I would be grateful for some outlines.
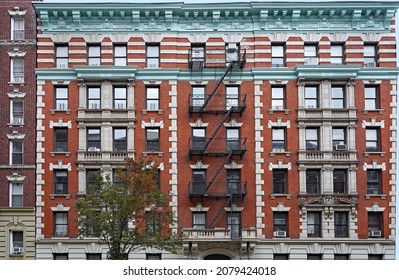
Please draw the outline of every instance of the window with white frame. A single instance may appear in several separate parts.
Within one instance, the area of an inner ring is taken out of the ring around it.
[[[56,45],[55,48],[55,53],[56,57],[55,60],[55,64],[56,68],[68,68],[68,45],[66,44],[62,44],[60,45]]]
[[[88,65],[93,66],[100,66],[101,64],[101,45],[99,44],[91,44],[93,45],[88,45]]]
[[[375,43],[366,43],[364,46],[364,62],[366,67],[373,67],[377,66],[377,44]]]
[[[345,87],[343,86],[339,86],[335,85],[331,87],[331,108],[340,109],[345,108],[346,104],[345,99]]]
[[[238,128],[226,128],[226,149],[228,152],[235,151],[239,151],[241,150],[240,137],[240,129]]]
[[[53,171],[54,173],[54,193],[57,194],[67,194],[68,192],[68,171],[66,170],[61,169],[57,169]]]
[[[272,47],[272,67],[281,67],[285,66],[285,48],[284,44],[272,44],[271,49]]]
[[[160,45],[157,43],[151,43],[146,45],[146,64],[147,68],[159,68],[160,62]]]
[[[159,110],[160,108],[160,100],[159,87],[147,87],[146,90],[146,109],[149,110]]]
[[[275,212],[277,211],[273,212],[273,225],[274,237],[287,237],[288,235],[288,212],[284,211],[285,212]]]
[[[271,105],[272,109],[278,110],[286,108],[285,107],[285,87],[281,86],[272,86],[271,91]]]
[[[12,17],[11,20],[12,31],[11,34],[11,40],[23,40],[25,36],[24,23],[24,18],[22,17]]]
[[[192,186],[191,193],[194,194],[201,195],[205,194],[206,186],[207,186],[206,175],[206,169],[193,169],[192,172]]]
[[[343,64],[344,62],[344,44],[342,43],[332,43],[331,46],[331,55],[330,60],[331,64]]]
[[[368,110],[375,110],[380,108],[379,99],[379,90],[378,86],[366,86],[365,89],[365,109]]]
[[[305,143],[306,151],[318,151],[319,149],[319,129],[317,128],[306,128],[305,133]]]
[[[226,109],[228,110],[231,108],[239,105],[239,92],[240,88],[237,86],[226,86]]]
[[[24,100],[21,98],[13,98],[15,99],[11,99],[10,106],[11,115],[10,118],[10,123],[13,124],[23,124],[24,122]]]
[[[55,94],[55,109],[58,110],[68,110],[68,87],[56,87],[54,88]]]
[[[125,128],[114,128],[113,131],[113,150],[116,151],[127,151],[127,129]]]
[[[23,207],[23,184],[21,183],[12,182],[11,184],[10,182],[10,207]]]
[[[227,226],[230,231],[230,236],[233,238],[241,237],[241,212],[228,212],[227,215]]]
[[[304,63],[306,65],[317,65],[318,63],[318,59],[317,54],[318,56],[317,49],[317,43],[306,43],[304,46],[304,58],[305,56]]]
[[[10,232],[10,245],[11,243],[10,250],[10,254],[22,254],[24,250],[24,244],[23,231],[14,230]]]
[[[204,148],[206,144],[206,128],[204,128],[200,127],[200,128],[197,127],[192,129],[192,148],[193,150],[202,151]]]
[[[146,151],[151,152],[156,152],[160,151],[160,129],[158,128],[146,128]]]
[[[368,170],[367,171],[367,194],[380,194],[382,193],[381,186],[381,176],[382,172],[381,169],[370,169]]]
[[[368,236],[371,237],[382,237],[383,235],[382,229],[383,219],[383,212],[368,212]]]
[[[101,132],[100,128],[87,128],[87,150],[90,151],[97,151],[101,150]]]
[[[23,83],[24,81],[24,59],[22,58],[13,58],[11,61],[11,82],[14,83]]]
[[[280,151],[285,151],[286,145],[286,129],[284,128],[273,128],[272,131],[272,149],[277,152]]]
[[[366,128],[366,152],[379,152],[381,147],[380,146],[380,129],[378,128]]]
[[[99,87],[88,87],[87,90],[87,108],[90,109],[100,109],[101,107],[101,88]]]
[[[127,64],[127,45],[125,44],[115,44],[114,47],[114,65],[117,66],[126,66]]]
[[[66,212],[54,212],[54,236],[57,237],[67,237],[68,235],[68,213]]]
[[[205,229],[206,227],[206,212],[193,212],[192,215],[192,228],[195,229]]]
[[[12,140],[14,141],[10,141],[10,164],[13,165],[22,165],[23,163],[23,142],[19,140]]]
[[[226,43],[226,47],[225,45],[226,51],[225,56],[226,66],[228,66],[231,62],[235,62],[239,61],[240,45],[239,43]]]
[[[305,92],[304,93],[305,103],[304,101],[305,108],[318,108],[319,106],[318,87],[319,86],[305,86],[304,89]]]
[[[193,86],[192,89],[192,106],[197,107],[202,107],[205,102],[205,86]]]
[[[114,109],[126,109],[127,107],[127,88],[125,87],[114,87],[114,103],[113,105]]]
[[[333,150],[338,151],[342,151],[347,150],[346,139],[346,128],[338,127],[333,127],[332,130],[332,146]]]

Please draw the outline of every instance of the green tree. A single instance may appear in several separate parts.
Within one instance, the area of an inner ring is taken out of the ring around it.
[[[109,177],[103,178],[99,172],[93,175],[95,183],[89,186],[85,197],[78,200],[76,204],[77,210],[80,215],[79,223],[79,235],[97,237],[108,245],[109,250],[107,258],[117,260],[125,259],[129,253],[147,247],[156,248],[174,253],[178,253],[181,248],[181,236],[172,232],[169,226],[175,223],[174,212],[170,209],[168,196],[159,189],[157,181],[157,169],[151,161],[126,159],[125,165],[117,172],[118,182],[113,182]]]

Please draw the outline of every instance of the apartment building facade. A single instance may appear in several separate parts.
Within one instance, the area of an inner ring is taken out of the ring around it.
[[[0,19],[2,30],[0,37],[0,59],[2,67],[2,73],[0,77],[1,102],[0,113],[0,141],[1,145],[0,154],[0,259],[35,259],[35,203],[36,199],[35,186],[35,125],[36,91],[35,76],[36,54],[36,17],[31,1],[20,1],[1,1],[0,6]]]
[[[99,171],[114,178],[115,170],[121,167],[126,157],[152,159],[159,169],[159,187],[170,196],[170,205],[177,215],[177,223],[171,226],[173,231],[186,234],[181,255],[174,255],[149,248],[129,255],[129,259],[394,259],[395,242],[396,154],[396,47],[394,23],[396,4],[380,2],[300,3],[250,3],[212,4],[141,4],[135,3],[90,5],[86,4],[38,3],[34,5],[38,19],[37,82],[37,159],[36,238],[38,259],[104,259],[108,248],[95,238],[78,236],[76,200],[85,195],[93,171]]]

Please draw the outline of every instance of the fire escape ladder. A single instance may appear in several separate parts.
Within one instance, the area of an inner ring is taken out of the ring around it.
[[[231,196],[228,200],[227,199],[222,207],[221,207],[216,215],[208,226],[209,229],[211,229],[217,220],[220,216],[226,206],[228,206],[231,202],[233,198],[233,196]]]
[[[234,106],[232,106],[227,112],[226,114],[212,134],[210,138],[206,143],[203,149],[203,152],[205,152],[211,142],[215,137],[217,133],[223,125],[224,123],[228,118],[232,112],[234,108]]]
[[[206,99],[200,110],[201,113],[206,107],[212,97],[216,92],[219,87],[220,86],[224,79],[233,67],[234,63],[230,63],[228,67],[225,71],[221,78],[219,80],[217,84],[211,93]]]
[[[232,149],[228,155],[220,166],[217,171],[213,177],[208,183],[205,189],[204,194],[208,193],[207,192],[222,170],[223,170],[224,166],[232,156],[234,152]]]

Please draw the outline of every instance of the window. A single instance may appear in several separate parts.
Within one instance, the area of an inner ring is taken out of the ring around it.
[[[375,110],[380,108],[379,101],[379,96],[378,87],[372,86],[369,86],[365,87],[365,109],[368,110]]]
[[[370,44],[365,44],[364,47],[364,62],[366,67],[373,67],[377,66],[377,44],[372,43]]]
[[[127,151],[127,132],[126,128],[114,128],[113,133],[113,150],[116,151]]]
[[[88,151],[99,151],[101,148],[101,133],[100,128],[88,128],[87,131],[87,143]]]
[[[193,229],[205,229],[206,227],[206,212],[194,212],[192,213],[193,223]]]
[[[274,237],[284,237],[288,236],[288,212],[273,212],[273,225]]]
[[[289,254],[273,254],[273,259],[276,260],[289,260]]]
[[[147,213],[146,211],[146,229],[147,233],[153,233],[151,234],[160,233],[161,227],[159,219],[154,215],[154,213],[148,211]]]
[[[114,45],[114,65],[117,66],[126,66],[127,64],[127,46],[125,45]]]
[[[321,212],[307,212],[307,237],[320,237],[322,236],[321,225]]]
[[[146,109],[149,110],[159,110],[160,108],[159,91],[159,87],[147,87],[146,90]]]
[[[198,44],[192,44],[191,47],[191,57],[192,61],[196,61],[203,62],[205,59],[205,45],[200,43],[201,44],[196,43]]]
[[[240,194],[241,192],[241,169],[228,169],[226,170],[227,184],[227,190],[228,194]]]
[[[368,236],[371,237],[382,237],[382,212],[368,212]]]
[[[67,194],[68,192],[68,174],[67,170],[54,170],[54,193],[57,194]]]
[[[97,177],[100,172],[100,170],[96,169],[90,169],[86,170],[86,193],[91,193],[92,195],[96,191],[98,186],[97,181]]]
[[[160,130],[157,128],[147,128],[146,131],[146,151],[160,151]]]
[[[206,129],[204,128],[193,128],[192,131],[192,149],[194,150],[201,151],[205,148],[206,142]]]
[[[331,108],[335,108],[340,109],[345,108],[346,104],[345,103],[345,90],[344,86],[332,86],[331,89]]]
[[[158,168],[157,170],[156,177],[156,184],[159,190],[160,188],[161,190],[161,169]]]
[[[201,107],[204,105],[205,99],[205,87],[203,86],[198,87],[196,86],[197,87],[192,87],[192,106],[197,107]]]
[[[102,258],[102,257],[101,253],[86,253],[86,260],[101,260]]]
[[[239,57],[240,47],[238,43],[227,43],[226,46],[226,65],[228,65],[232,62],[237,62],[239,61]]]
[[[126,109],[127,107],[127,88],[125,87],[115,87],[114,90],[114,109]]]
[[[286,130],[283,128],[273,128],[272,131],[272,147],[273,151],[277,152],[281,151],[285,151],[286,144],[285,142],[285,138]]]
[[[305,132],[305,143],[306,151],[318,151],[319,149],[319,129],[317,128],[307,128]]]
[[[305,108],[317,108],[319,107],[318,96],[318,87],[316,86],[305,86],[304,91],[305,89]]]
[[[23,184],[21,183],[11,183],[10,186],[10,207],[23,207]]]
[[[146,260],[161,260],[162,258],[162,254],[160,253],[155,254],[153,253],[146,253]]]
[[[87,90],[87,108],[90,109],[100,109],[101,107],[101,91],[100,87],[88,87]]]
[[[160,51],[160,47],[159,44],[148,44],[147,47],[147,68],[159,68],[160,62],[159,55]]]
[[[10,151],[11,157],[10,161],[11,165],[22,165],[23,163],[23,142],[19,141],[11,141],[10,144]]]
[[[380,151],[379,128],[366,128],[366,152],[376,152]]]
[[[287,193],[287,170],[285,169],[273,169],[273,193],[278,194],[282,194]]]
[[[113,169],[112,172],[112,181],[115,186],[122,186],[123,184],[122,180],[118,177],[119,172],[123,171],[121,169],[117,170],[119,169]]]
[[[272,97],[271,103],[272,109],[280,110],[285,108],[285,87],[274,87],[274,85],[271,89],[271,93]]]
[[[10,123],[13,124],[23,124],[24,122],[24,111],[23,113],[24,107],[24,103],[23,99],[11,99],[11,104],[10,102],[11,107],[10,112],[11,110],[11,118]]]
[[[20,17],[12,17],[12,38],[10,39],[15,40],[23,40],[24,38],[24,19]]]
[[[348,216],[348,212],[335,212],[334,215],[334,231],[335,237],[349,237],[349,231]]]
[[[88,65],[91,66],[100,66],[101,64],[101,46],[96,44],[97,45],[88,45]]]
[[[53,253],[53,260],[68,260],[68,253]]]
[[[55,46],[56,57],[55,64],[56,68],[67,68],[68,66],[68,46],[66,45],[57,45],[59,46]]]
[[[92,213],[92,215],[88,217],[86,216],[87,221],[88,225],[86,228],[85,236],[88,237],[100,237],[102,232],[101,227],[100,220],[98,216],[101,214],[101,210],[100,210]]]
[[[237,151],[241,150],[240,143],[240,130],[237,128],[227,128],[226,131],[226,144],[227,152],[233,151]]]
[[[378,194],[382,193],[381,186],[381,170],[367,170],[367,194]]]
[[[10,250],[11,250],[10,254],[19,254],[23,253],[24,244],[23,237],[23,231],[11,231],[10,234],[10,238],[11,238],[10,242],[11,246]]]
[[[68,150],[68,128],[54,128],[54,132],[55,148],[55,152],[67,152]]]
[[[14,83],[23,83],[24,81],[24,59],[22,58],[14,58],[10,61],[12,62],[11,73],[11,82]]]
[[[336,194],[346,194],[347,192],[347,170],[343,169],[335,169],[333,172],[333,192]]]
[[[316,65],[318,64],[317,51],[317,44],[305,44],[304,47],[304,58],[305,56],[304,64],[307,65]]]
[[[333,128],[332,131],[332,142],[333,150],[337,151],[341,150],[345,150],[347,149],[346,142],[346,129],[344,128]]]
[[[321,183],[320,176],[320,170],[318,169],[309,169],[307,170],[306,171],[306,192],[309,194],[319,194],[320,192],[320,181]]]
[[[272,67],[283,67],[285,64],[285,59],[284,57],[285,49],[284,45],[280,44],[276,44],[272,45]]]
[[[239,87],[235,86],[229,86],[227,87],[226,88],[226,109],[228,110],[233,107],[235,107],[239,105]]]
[[[66,87],[56,87],[55,90],[55,109],[58,110],[67,110],[68,108],[68,88]]]
[[[307,260],[322,260],[322,254],[308,254],[307,256]]]
[[[350,255],[348,254],[334,254],[334,260],[348,260],[350,259]]]
[[[206,184],[207,184],[206,179],[206,170],[202,169],[193,169],[192,172],[192,193],[195,194],[205,194]]]
[[[368,256],[368,260],[383,260],[384,258],[383,259],[384,255],[382,254],[369,254]]]
[[[339,44],[331,44],[331,59],[330,57],[331,64],[343,64],[344,62],[344,54],[343,56],[344,50],[344,45],[341,43],[337,43]]]
[[[68,235],[68,213],[66,212],[54,212],[54,224],[55,222],[54,229],[55,230],[54,235],[56,237],[67,237]]]
[[[227,213],[227,222],[228,228],[230,231],[230,236],[233,238],[237,237],[241,237],[241,212],[229,212],[231,213]]]

